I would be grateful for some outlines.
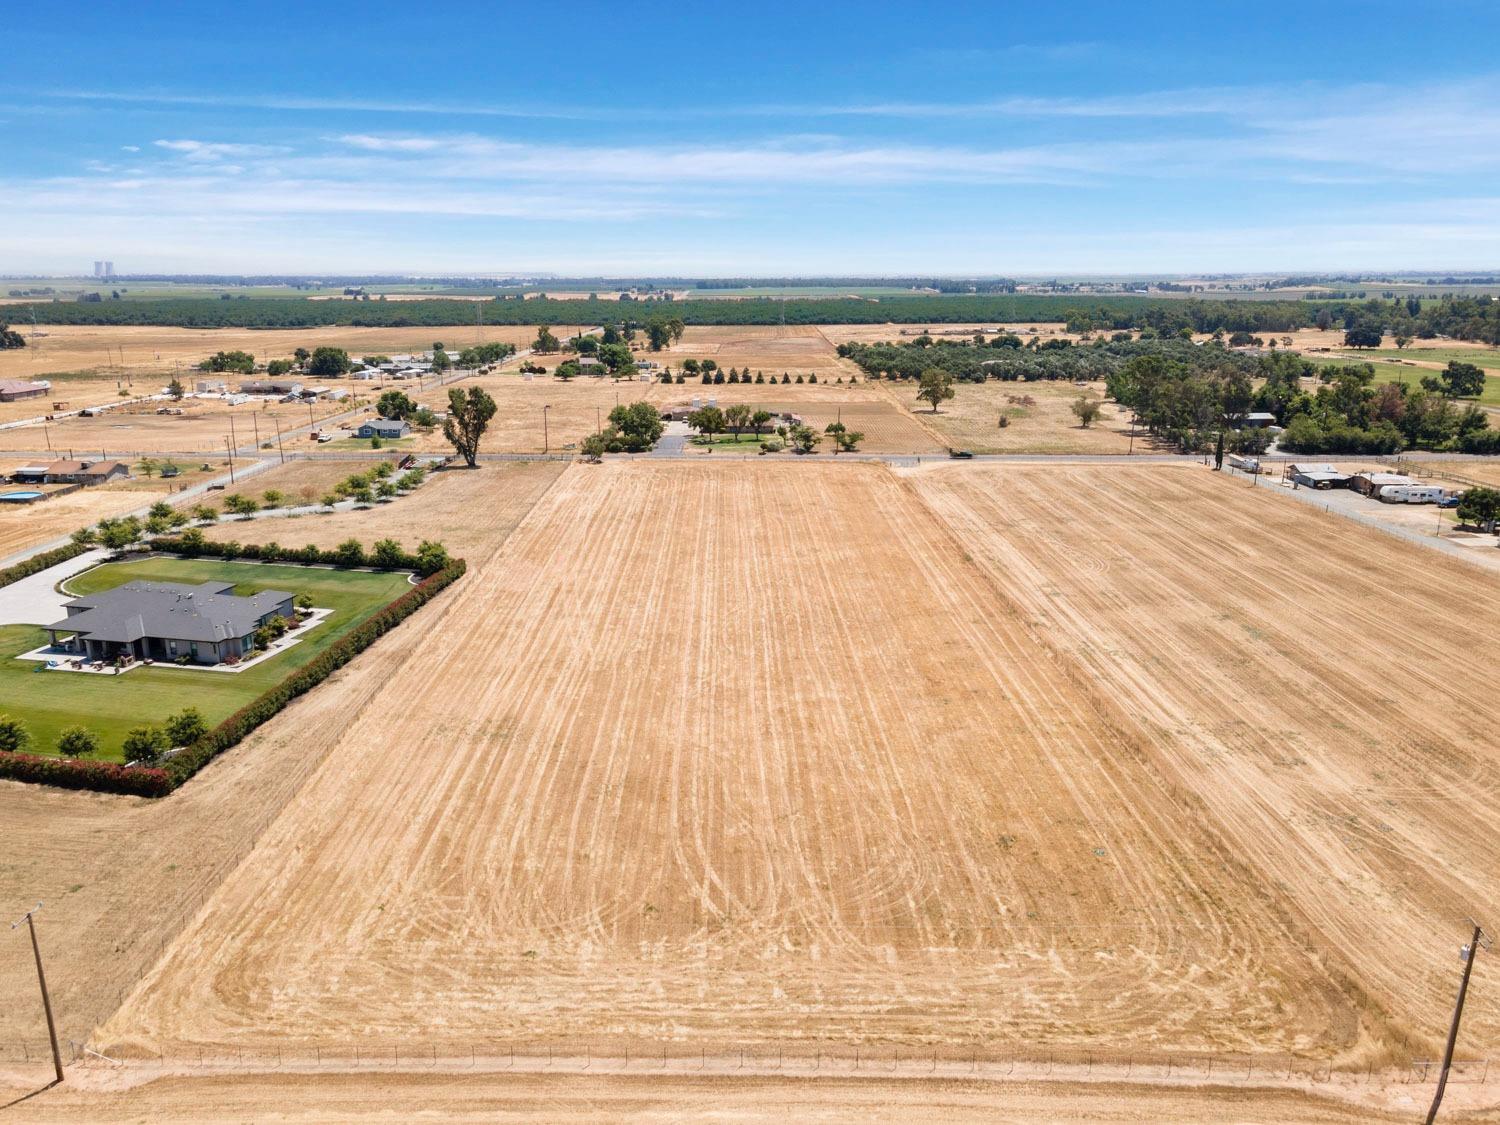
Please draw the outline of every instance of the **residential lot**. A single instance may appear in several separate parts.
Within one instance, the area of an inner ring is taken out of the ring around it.
[[[66,590],[77,597],[137,580],[194,584],[213,580],[237,583],[234,593],[244,595],[268,588],[311,595],[316,606],[334,611],[327,621],[309,631],[294,647],[239,673],[163,666],[134,667],[116,676],[59,671],[38,672],[39,662],[15,658],[48,642],[46,631],[36,626],[0,626],[0,695],[5,713],[28,724],[36,752],[53,753],[59,732],[74,724],[88,727],[101,737],[101,759],[119,760],[124,737],[133,726],[158,723],[186,706],[196,706],[210,724],[217,723],[324,650],[328,645],[408,588],[405,574],[336,571],[324,568],[161,558],[106,564],[68,580]]]

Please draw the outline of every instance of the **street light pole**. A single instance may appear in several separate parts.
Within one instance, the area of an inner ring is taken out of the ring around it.
[[[64,1082],[64,1075],[52,1006],[44,972],[34,920],[34,913],[43,906],[40,902],[12,925],[12,930],[16,929],[23,920],[27,923],[43,1002],[55,1072],[55,1083]]]

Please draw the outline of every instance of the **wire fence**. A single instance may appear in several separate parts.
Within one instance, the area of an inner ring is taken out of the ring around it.
[[[613,1073],[968,1077],[989,1080],[1093,1080],[1234,1085],[1427,1085],[1437,1080],[1440,1062],[1420,1059],[1401,1066],[1360,1065],[1300,1054],[1096,1050],[987,1043],[975,1046],[823,1043],[799,1039],[733,1045],[617,1039],[553,1043],[380,1041],[209,1048],[158,1054],[112,1054],[80,1040],[67,1040],[62,1046],[65,1065],[116,1068],[144,1073],[487,1072],[582,1074]],[[51,1066],[50,1050],[45,1041],[0,1046],[0,1066]],[[1490,1083],[1492,1069],[1488,1058],[1455,1060],[1448,1082],[1484,1087]]]

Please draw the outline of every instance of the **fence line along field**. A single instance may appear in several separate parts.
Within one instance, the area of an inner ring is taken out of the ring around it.
[[[1494,735],[1500,716],[1493,671],[1500,662],[1500,596],[1489,576],[1460,562],[1191,466],[1125,468],[1073,465],[918,469],[910,479],[1037,633],[1138,716],[1150,764],[1201,802],[1228,848],[1308,931],[1321,959],[1366,999],[1364,1015],[1371,1033],[1391,1045],[1438,1051],[1452,1001],[1456,945],[1468,935],[1462,919],[1500,917],[1500,844],[1492,830],[1500,802]],[[1484,1045],[1500,1028],[1500,998],[1483,984],[1470,993],[1465,1042]]]
[[[515,525],[567,466],[561,461],[488,463],[475,472],[459,468],[429,473],[419,490],[390,502],[357,509],[251,521],[230,520],[202,529],[210,540],[247,542],[273,540],[281,545],[331,548],[352,537],[367,545],[388,536],[413,549],[423,538],[442,542],[452,554],[476,562],[494,549],[497,532]],[[324,490],[347,476],[369,469],[369,461],[332,460],[289,463],[285,479],[275,469],[250,479],[240,491],[257,498],[266,486],[301,491],[299,481],[325,480]]]
[[[1154,770],[1123,716],[1054,658],[910,489],[881,465],[632,463],[569,466],[498,553],[476,565],[380,693],[343,732],[323,765],[95,1039],[105,1050],[190,1052],[199,1047],[456,1040],[768,1042],[787,1036],[847,1048],[859,1043],[1162,1046],[1327,1050],[1356,1046],[1360,1017],[1350,997],[1275,910],[1272,894],[1224,850],[1200,799]]]

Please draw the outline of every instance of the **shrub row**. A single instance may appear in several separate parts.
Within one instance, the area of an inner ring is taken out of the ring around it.
[[[42,571],[50,567],[78,556],[92,549],[91,545],[74,542],[33,556],[0,571],[0,588]]]
[[[283,546],[273,543],[260,544],[212,541],[195,528],[178,537],[157,537],[149,542],[150,549],[189,558],[210,557],[227,560],[246,559],[271,563],[281,562],[349,568],[369,566],[384,570],[412,570],[425,577],[439,572],[450,561],[440,544],[424,544],[416,554],[402,551],[387,540],[377,544],[368,554],[357,540],[349,540],[332,549],[324,549],[311,545],[300,547]]]
[[[114,763],[58,758],[22,753],[0,753],[0,777],[64,787],[151,797],[164,797],[210,762],[341,667],[463,575],[467,567],[463,559],[454,559],[330,646],[327,650],[229,717],[159,768],[128,767]]]
[[[161,797],[171,792],[173,784],[164,770],[159,768],[128,767],[118,763],[45,756],[21,752],[0,753],[0,778],[73,789],[82,789],[149,797]]]

